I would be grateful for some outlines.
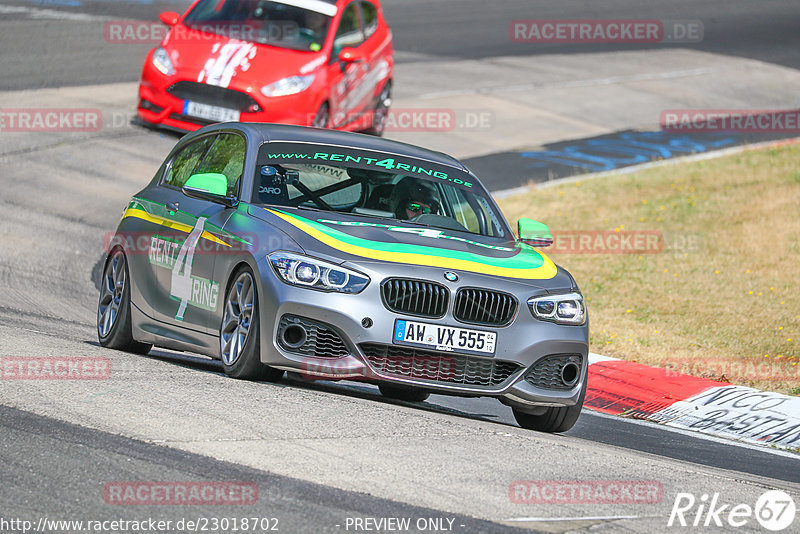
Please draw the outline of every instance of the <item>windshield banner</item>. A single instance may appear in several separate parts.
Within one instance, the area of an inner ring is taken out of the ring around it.
[[[394,154],[365,150],[355,150],[343,147],[334,147],[321,145],[293,144],[264,144],[259,157],[259,165],[291,163],[322,164],[341,167],[351,167],[367,169],[394,174],[412,175],[434,179],[464,188],[473,188],[472,177],[458,168],[441,165],[425,160],[418,160]]]

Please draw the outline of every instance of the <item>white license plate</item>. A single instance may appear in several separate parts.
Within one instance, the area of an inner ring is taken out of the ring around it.
[[[184,115],[201,118],[218,122],[226,122],[231,121],[238,122],[240,117],[240,112],[237,110],[215,106],[189,101],[185,101],[183,111]]]
[[[497,334],[493,332],[467,329],[399,319],[395,321],[393,343],[427,348],[440,351],[455,351],[464,353],[487,354],[494,354]]]

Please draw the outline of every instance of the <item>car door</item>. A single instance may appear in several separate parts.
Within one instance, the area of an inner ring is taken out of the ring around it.
[[[180,190],[192,174],[223,173],[228,181],[228,194],[236,194],[244,164],[246,141],[240,134],[226,132],[213,135],[179,153],[164,175],[163,183],[164,217],[166,223],[160,230],[160,235],[154,237],[158,270],[157,276],[163,296],[155,313],[155,318],[171,325],[204,333],[215,333],[219,325],[211,324],[221,304],[224,281],[214,280],[214,269],[217,256],[229,247],[223,227],[233,211],[219,203],[189,197]]]
[[[165,270],[171,270],[175,260],[177,245],[175,240],[184,240],[173,226],[180,219],[185,219],[185,224],[190,224],[190,219],[179,211],[167,207],[167,203],[175,203],[178,190],[175,185],[179,180],[176,176],[180,176],[184,172],[189,173],[206,152],[213,140],[213,136],[204,136],[184,145],[168,159],[159,171],[159,176],[156,184],[147,188],[134,198],[123,221],[134,221],[128,227],[135,243],[134,253],[129,255],[129,264],[137,282],[132,288],[133,302],[153,318],[162,319],[166,308],[171,305],[169,281],[163,275]]]
[[[364,111],[364,89],[363,85],[369,66],[366,61],[346,63],[338,61],[339,54],[343,48],[358,48],[364,43],[365,39],[360,17],[359,2],[356,0],[349,3],[342,12],[334,37],[328,69],[328,77],[331,89],[330,105],[331,109],[331,127],[342,127],[358,118]]]

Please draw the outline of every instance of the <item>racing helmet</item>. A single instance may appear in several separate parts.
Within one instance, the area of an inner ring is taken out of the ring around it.
[[[439,195],[434,185],[426,181],[410,177],[404,177],[395,185],[391,195],[390,207],[392,211],[398,219],[407,219],[408,217],[406,210],[407,206],[411,203],[417,202],[426,204],[431,207],[431,213],[438,213],[440,204]]]

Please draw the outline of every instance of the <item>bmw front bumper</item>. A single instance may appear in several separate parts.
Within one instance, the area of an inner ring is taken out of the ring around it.
[[[370,276],[371,282],[359,295],[323,292],[290,285],[278,279],[267,259],[260,261],[260,323],[261,361],[269,366],[299,373],[308,379],[359,380],[420,387],[435,393],[462,396],[491,396],[515,407],[570,406],[577,404],[586,382],[588,363],[588,322],[580,326],[566,326],[535,319],[526,305],[527,298],[541,293],[542,288],[518,281],[459,271],[457,281],[451,282],[442,277],[443,269],[368,262],[346,265]],[[478,355],[414,348],[392,342],[396,319],[497,333],[495,354]],[[381,281],[399,274],[406,278],[436,282],[450,291],[449,305],[443,318],[417,317],[392,311],[383,303]],[[454,318],[453,307],[457,291],[463,287],[502,291],[514,295],[519,301],[513,318],[507,326],[467,324]],[[577,366],[573,380],[564,381],[559,374],[569,362]],[[304,339],[296,327],[287,337],[286,330],[291,325],[299,326],[308,334]],[[314,350],[309,340],[317,343],[324,336],[324,350]],[[343,345],[334,340],[338,335]]]

